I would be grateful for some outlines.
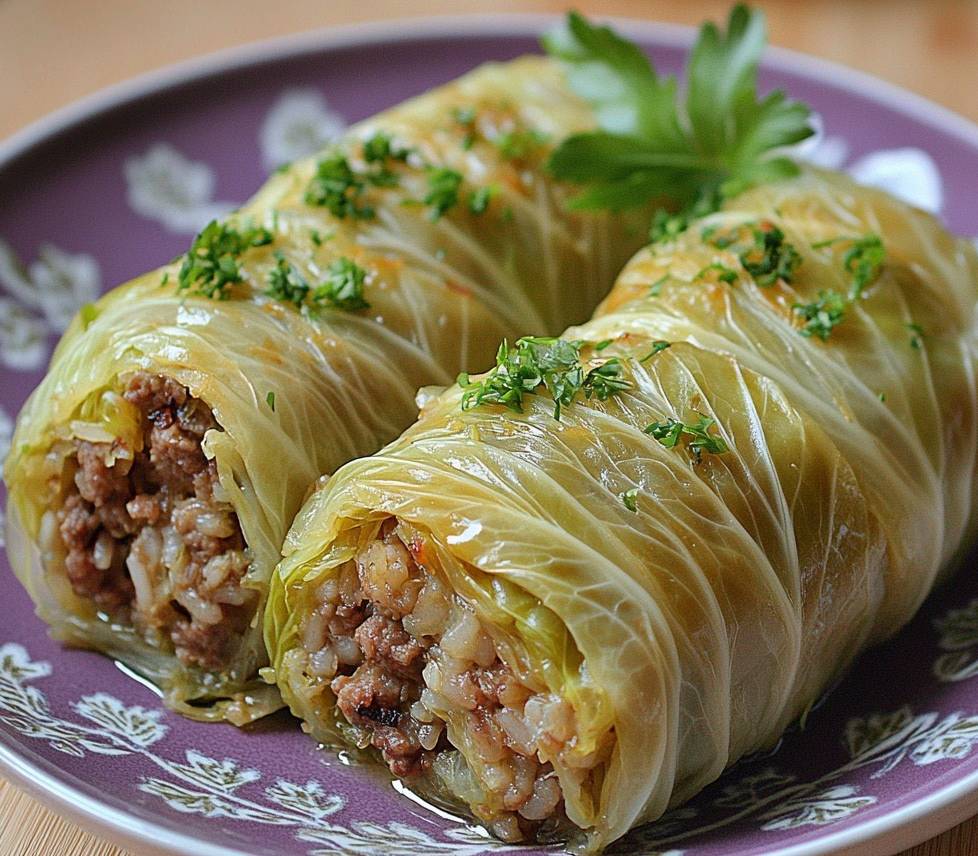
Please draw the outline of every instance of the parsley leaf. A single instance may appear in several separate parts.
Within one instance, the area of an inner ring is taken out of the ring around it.
[[[269,271],[268,278],[268,286],[265,290],[265,294],[275,299],[292,303],[297,307],[301,306],[310,290],[310,286],[299,270],[285,258],[281,252],[275,252],[276,266]]]
[[[349,258],[341,257],[332,262],[327,271],[327,278],[312,291],[312,301],[317,304],[328,304],[336,308],[352,311],[369,308],[370,304],[364,298],[364,284],[367,272]]]
[[[304,198],[307,205],[326,207],[335,216],[341,219],[349,217],[356,219],[371,219],[376,215],[373,207],[360,201],[366,187],[366,179],[356,174],[343,154],[337,153],[328,156],[317,163],[316,172],[307,186]]]
[[[833,290],[819,292],[819,299],[809,304],[794,303],[793,310],[805,323],[799,331],[803,336],[810,337],[816,336],[823,341],[827,341],[832,331],[844,318],[846,309],[849,303],[845,296]]]
[[[715,424],[715,419],[700,414],[697,423],[689,424],[671,418],[652,423],[643,430],[668,448],[677,447],[684,436],[688,438],[688,446],[698,461],[703,452],[718,454],[728,451],[728,447],[723,438],[718,435],[710,433],[709,429]]]
[[[633,488],[619,494],[619,496],[626,508],[630,511],[637,512],[637,506],[638,488]]]
[[[369,163],[382,163],[390,159],[401,162],[405,162],[411,154],[411,149],[395,146],[392,137],[384,131],[378,131],[363,142],[363,156],[365,161]]]
[[[740,262],[759,287],[767,288],[781,281],[788,283],[792,281],[795,270],[802,264],[802,258],[795,246],[785,240],[785,235],[781,229],[771,223],[763,223],[750,229],[755,243],[751,247],[739,255]]]
[[[458,384],[463,390],[461,408],[467,410],[488,403],[502,405],[515,412],[522,412],[524,395],[535,393],[542,386],[554,399],[554,419],[559,420],[562,408],[568,406],[581,394],[588,399],[595,397],[603,401],[631,385],[623,376],[622,363],[615,357],[586,372],[579,355],[586,342],[542,337],[525,337],[518,340],[512,349],[504,339],[497,353],[496,366],[480,380],[472,381],[466,372],[458,375]]]
[[[462,174],[453,169],[445,167],[429,167],[427,171],[428,191],[422,202],[431,207],[430,216],[431,221],[437,221],[449,210],[458,203],[460,190],[463,179]]]
[[[237,260],[246,249],[270,244],[273,239],[271,233],[266,229],[249,224],[236,228],[226,223],[211,221],[195,238],[181,265],[178,276],[178,291],[191,290],[191,293],[209,298],[225,299],[229,296],[224,287],[243,281]]]
[[[683,231],[691,218],[716,209],[724,198],[757,183],[795,175],[799,171],[795,162],[771,152],[811,136],[810,110],[777,90],[760,99],[757,93],[757,67],[766,39],[764,15],[739,4],[732,10],[725,33],[709,22],[703,26],[689,59],[684,103],[674,78],[659,77],[643,51],[608,28],[593,25],[577,13],[570,13],[564,28],[542,40],[545,50],[567,63],[570,86],[592,104],[601,130],[569,136],[552,154],[548,165],[557,178],[582,184],[586,188],[572,203],[575,207],[621,209],[642,205],[654,198],[668,199],[673,213],[663,212],[653,225],[652,237],[660,239]]]
[[[843,258],[843,265],[845,269],[852,277],[850,292],[850,299],[857,299],[865,288],[874,282],[879,275],[886,260],[886,254],[884,246],[879,236],[871,234],[855,240],[845,254]]]
[[[671,347],[671,342],[663,340],[657,340],[652,343],[651,349],[649,353],[639,359],[639,362],[643,364],[659,353],[668,348]]]
[[[504,160],[524,160],[538,151],[549,139],[548,135],[533,129],[514,129],[501,134],[493,141]]]
[[[476,130],[475,126],[477,113],[474,107],[455,107],[452,112],[453,120],[467,130],[462,141],[462,147],[465,151],[471,149],[476,139]]]
[[[921,325],[914,323],[907,323],[904,325],[911,334],[910,341],[910,346],[915,350],[920,350],[923,346],[923,341],[924,331]]]
[[[734,248],[741,264],[759,287],[767,288],[781,281],[791,283],[795,270],[802,264],[802,258],[794,245],[786,241],[783,231],[772,223],[765,221],[758,224],[749,224],[736,229],[720,232],[710,229],[704,230],[703,239],[719,249]]]
[[[850,300],[857,300],[864,290],[878,278],[886,261],[886,252],[881,238],[873,233],[858,238],[842,237],[834,238],[818,242],[812,245],[815,250],[841,243],[849,245],[843,256],[843,268],[851,276],[849,295]]]
[[[468,207],[470,212],[474,214],[481,214],[487,211],[492,198],[499,190],[494,186],[483,186],[471,192],[468,199]]]
[[[706,266],[699,271],[694,278],[694,281],[703,280],[711,280],[711,274],[715,274],[713,280],[730,284],[736,283],[738,279],[737,272],[719,262],[715,262]]]
[[[266,402],[272,412],[275,412],[275,408],[276,396],[274,391],[268,391],[266,398]]]

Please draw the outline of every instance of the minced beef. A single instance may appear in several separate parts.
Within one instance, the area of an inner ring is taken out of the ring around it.
[[[209,408],[171,378],[142,372],[131,377],[123,396],[143,413],[144,448],[128,458],[119,458],[111,444],[76,441],[74,485],[58,513],[60,534],[66,549],[65,572],[76,594],[90,599],[115,620],[128,621],[168,638],[182,662],[215,671],[224,665],[229,641],[249,623],[252,599],[234,592],[248,566],[243,557],[244,542],[236,517],[226,504],[215,501],[216,466],[204,456],[200,443],[207,431],[219,428]],[[125,563],[133,542],[146,527],[163,532],[169,525],[178,533],[189,560],[172,583],[172,600],[149,604],[135,602],[136,590]],[[183,598],[201,606],[196,615],[179,602]],[[211,561],[227,555],[226,568]]]

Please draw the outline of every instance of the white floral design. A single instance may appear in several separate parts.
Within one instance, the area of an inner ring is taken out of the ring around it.
[[[848,774],[867,767],[876,767],[870,779],[879,779],[908,759],[914,766],[926,766],[940,761],[965,757],[972,752],[978,740],[978,715],[968,715],[958,712],[942,716],[933,712],[915,715],[907,706],[894,711],[849,719],[842,739],[850,759],[812,781],[798,782],[796,775],[783,773],[770,766],[747,775],[727,786],[711,802],[713,808],[729,810],[717,819],[696,825],[686,825],[678,832],[667,814],[665,827],[654,824],[627,836],[621,852],[634,853],[631,847],[634,840],[646,847],[662,847],[754,817],[763,831],[785,830],[805,826],[822,826],[840,821],[877,802],[877,796],[860,793],[859,787],[837,781]]]
[[[795,148],[795,155],[798,159],[826,169],[844,170],[860,184],[880,188],[900,199],[932,213],[939,213],[944,202],[943,184],[939,170],[933,158],[926,151],[911,147],[874,151],[848,164],[850,147],[845,138],[827,133],[822,118],[816,114],[812,118],[815,134]]]
[[[857,182],[882,189],[902,200],[932,213],[938,213],[942,209],[944,196],[941,175],[933,158],[922,150],[910,147],[874,152],[863,157],[848,167],[847,171]]]
[[[34,371],[43,366],[48,354],[47,336],[48,332],[46,325],[14,301],[0,296],[0,362],[8,368],[23,371]]]
[[[127,705],[103,691],[88,695],[71,705],[72,712],[83,721],[72,721],[53,713],[44,693],[30,683],[53,675],[50,663],[32,660],[24,647],[16,643],[0,644],[0,721],[26,737],[42,741],[60,752],[81,758],[90,753],[106,756],[141,756],[160,770],[159,776],[143,776],[135,786],[144,793],[159,797],[173,810],[183,813],[291,828],[297,840],[315,845],[308,854],[348,854],[406,856],[427,853],[437,856],[475,856],[486,853],[521,853],[526,849],[500,844],[471,826],[443,831],[440,838],[406,823],[355,820],[347,826],[332,820],[348,806],[344,796],[327,792],[317,780],[300,783],[280,779],[262,789],[262,773],[230,758],[216,759],[197,749],[186,749],[182,760],[173,760],[156,750],[169,733],[162,711]]]
[[[61,332],[65,330],[80,306],[97,298],[101,287],[100,269],[96,260],[89,254],[70,254],[51,244],[41,244],[37,259],[25,269],[9,246],[0,240],[0,286],[24,308],[40,316],[52,331]]]
[[[156,143],[142,155],[129,157],[124,164],[128,203],[133,210],[142,216],[160,223],[170,231],[176,233],[195,234],[211,220],[224,216],[235,207],[235,203],[214,200],[216,177],[213,170],[207,164],[190,160],[168,143]]]
[[[32,371],[42,367],[48,356],[48,334],[62,332],[82,304],[97,299],[101,286],[101,278],[98,263],[91,255],[68,253],[50,244],[42,244],[38,251],[38,258],[28,266],[24,266],[8,243],[0,240],[0,287],[7,295],[0,295],[0,363],[13,370]]]
[[[876,802],[876,797],[859,797],[857,787],[841,785],[832,787],[812,797],[786,802],[762,817],[773,816],[774,819],[766,821],[761,828],[766,831],[785,830],[807,825],[826,825],[845,818],[862,808]]]
[[[32,682],[52,676],[51,664],[33,660],[19,643],[0,644],[0,721],[30,739],[41,740],[57,751],[77,757],[140,755],[160,770],[158,775],[141,777],[135,786],[182,813],[290,828],[296,840],[313,846],[308,856],[334,854],[412,856],[422,852],[440,856],[469,856],[489,852],[519,853],[525,850],[488,839],[482,830],[463,826],[434,834],[409,824],[355,819],[343,824],[336,819],[348,806],[345,796],[328,792],[319,781],[294,782],[282,779],[263,787],[263,773],[232,758],[216,758],[196,748],[186,749],[178,760],[158,751],[169,733],[163,710],[129,706],[104,691],[85,696],[69,706],[76,719],[65,718],[52,711],[45,695]],[[849,719],[841,739],[849,760],[809,782],[770,766],[751,771],[723,787],[710,803],[710,816],[701,819],[702,806],[688,805],[671,810],[658,822],[632,832],[609,851],[634,856],[682,856],[683,850],[669,849],[672,844],[754,817],[760,830],[768,832],[831,824],[848,818],[878,801],[876,796],[840,779],[862,768],[875,768],[869,780],[878,779],[906,761],[920,767],[969,755],[978,743],[978,715],[917,713],[906,707]],[[944,647],[968,647],[978,634],[978,600],[961,610],[953,610],[939,622]]]
[[[946,614],[936,619],[933,624],[940,635],[938,645],[945,652],[934,662],[932,670],[934,675],[943,682],[957,682],[978,676],[978,599],[974,599],[962,608],[949,610]]]
[[[271,108],[262,125],[259,138],[264,166],[269,170],[314,153],[339,136],[347,125],[342,117],[331,108],[321,93],[312,88],[288,89],[280,95]]]

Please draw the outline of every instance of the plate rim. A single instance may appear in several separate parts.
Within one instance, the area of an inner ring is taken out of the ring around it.
[[[407,42],[421,38],[537,36],[563,17],[552,13],[508,13],[488,16],[469,14],[403,17],[336,25],[245,43],[167,65],[101,89],[53,111],[0,141],[0,171],[38,145],[101,115],[179,86],[263,63],[293,59],[341,49]],[[53,810],[95,834],[123,846],[139,846],[142,852],[202,856],[244,856],[244,851],[207,842],[108,805],[61,780],[0,737],[0,774]],[[911,847],[957,825],[975,813],[969,799],[978,793],[978,770],[890,813],[772,852],[780,856],[826,856],[830,854],[858,854],[862,856],[889,856],[902,848]],[[889,109],[953,136],[978,151],[978,125],[950,109],[877,76],[787,48],[770,45],[765,52],[762,64],[871,99]],[[667,22],[612,16],[598,16],[629,36],[675,47],[687,47],[693,42],[695,28]]]

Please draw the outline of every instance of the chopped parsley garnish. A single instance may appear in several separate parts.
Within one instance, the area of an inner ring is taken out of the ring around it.
[[[879,275],[886,260],[886,254],[884,246],[879,236],[875,235],[868,235],[854,241],[843,257],[843,264],[845,269],[851,276],[850,299],[857,299],[865,288],[874,282]]]
[[[781,281],[791,283],[795,271],[802,262],[802,258],[794,245],[786,241],[783,231],[772,223],[762,223],[750,227],[753,244],[738,255],[739,259],[744,268],[751,276],[759,287],[767,288]]]
[[[694,278],[694,281],[711,279],[711,274],[715,274],[715,281],[731,284],[735,283],[738,278],[736,271],[719,262],[715,262],[706,266],[699,271]]]
[[[439,220],[444,214],[458,203],[460,190],[463,179],[462,174],[453,169],[445,167],[429,167],[427,171],[428,191],[422,202],[430,208],[430,218],[434,221]]]
[[[376,215],[373,207],[362,202],[362,196],[366,187],[366,180],[354,172],[345,156],[338,153],[326,157],[317,164],[316,172],[306,188],[305,201],[309,205],[326,207],[333,215],[341,219],[348,217],[356,219],[371,219]]]
[[[238,258],[247,249],[272,243],[272,234],[266,229],[247,224],[239,228],[212,220],[195,238],[183,261],[178,276],[178,291],[191,290],[191,293],[209,298],[225,299],[229,296],[224,287],[243,281],[238,264]]]
[[[481,214],[488,210],[489,205],[493,196],[497,193],[497,189],[493,186],[486,186],[475,189],[469,196],[468,201],[469,211],[474,214]]]
[[[704,229],[701,236],[704,241],[719,249],[737,252],[740,263],[759,287],[766,288],[780,281],[791,283],[795,270],[802,264],[802,259],[795,246],[785,240],[784,231],[767,221],[756,224],[748,224],[722,231],[713,226]]]
[[[709,22],[702,27],[686,69],[686,86],[681,89],[673,77],[660,77],[640,48],[605,27],[593,25],[578,13],[569,13],[565,27],[543,39],[545,50],[567,63],[570,86],[594,107],[600,130],[569,136],[551,155],[548,166],[557,177],[586,186],[573,203],[579,208],[623,209],[647,204],[651,199],[668,198],[671,212],[658,215],[651,236],[659,239],[682,232],[690,218],[716,209],[723,199],[753,185],[798,174],[798,165],[776,151],[811,136],[810,110],[776,90],[759,99],[757,92],[757,67],[766,39],[764,15],[741,4],[732,10],[725,33]]]
[[[411,149],[395,146],[390,135],[380,130],[363,142],[363,156],[365,161],[369,163],[382,163],[388,160],[393,160],[401,162],[405,162],[411,154]]]
[[[364,298],[364,283],[368,272],[348,258],[342,257],[332,262],[327,271],[326,279],[312,290],[312,301],[318,305],[327,304],[337,308],[351,311],[369,308],[370,304]]]
[[[163,286],[168,285],[170,277],[170,271],[165,271],[161,279],[160,285]]]
[[[819,300],[806,304],[795,303],[793,307],[794,313],[800,316],[804,323],[799,332],[806,337],[817,337],[823,341],[827,341],[832,331],[844,318],[846,309],[849,303],[846,297],[833,290],[819,292]]]
[[[394,144],[391,136],[385,132],[379,131],[363,142],[363,159],[372,167],[362,174],[367,182],[378,187],[396,187],[399,183],[399,176],[387,166],[390,161],[405,163],[413,151],[408,148],[399,147]]]
[[[293,303],[297,308],[301,306],[310,290],[309,284],[300,271],[283,256],[282,252],[276,252],[276,266],[269,271],[268,278],[268,286],[265,290],[265,294],[275,299]]]
[[[820,291],[818,300],[808,304],[795,304],[793,310],[805,322],[799,333],[809,337],[816,336],[825,342],[833,329],[844,319],[846,310],[880,274],[886,258],[885,249],[879,236],[870,234],[860,238],[839,237],[815,243],[811,247],[818,249],[844,242],[850,244],[843,257],[843,268],[850,276],[849,294],[843,295],[834,290]],[[913,337],[910,346],[920,348],[919,338]]]
[[[637,506],[638,488],[633,488],[619,494],[619,496],[626,508],[630,511],[637,512]]]
[[[622,375],[622,363],[617,359],[611,359],[587,371],[581,362],[580,355],[585,342],[543,337],[523,337],[511,348],[505,340],[501,344],[496,356],[496,366],[481,379],[473,382],[466,372],[458,375],[458,384],[463,390],[461,406],[464,411],[485,404],[500,404],[515,412],[522,412],[524,395],[536,393],[542,385],[554,400],[554,418],[559,420],[562,408],[568,407],[580,394],[587,399],[595,397],[603,401],[631,385]]]
[[[716,434],[711,434],[709,430],[715,423],[714,419],[700,414],[697,423],[689,424],[672,418],[652,423],[645,428],[644,432],[649,434],[667,448],[676,447],[684,437],[688,439],[688,446],[698,460],[703,452],[718,454],[728,451],[728,446],[722,437]]]
[[[615,339],[606,339],[601,341],[594,345],[594,350],[598,352],[605,350],[609,346],[614,343]]]
[[[843,268],[850,276],[849,299],[854,300],[859,298],[864,290],[878,278],[886,261],[886,252],[880,236],[869,234],[859,238],[843,237],[830,239],[812,244],[815,250],[841,243],[849,244],[843,256]]]
[[[493,142],[505,160],[524,160],[535,153],[549,141],[548,135],[533,129],[515,129],[500,134]]]
[[[923,344],[922,340],[924,335],[924,331],[921,325],[914,323],[906,323],[905,326],[907,330],[911,332],[910,345],[914,350],[920,350]]]
[[[325,239],[321,233],[315,229],[310,230],[310,237],[314,245],[318,247],[322,245]]]
[[[275,405],[276,397],[274,391],[268,391],[266,398],[266,402],[272,412],[275,412]]]
[[[613,395],[630,387],[630,382],[623,377],[621,361],[617,358],[612,358],[589,370],[585,376],[582,388],[586,399],[594,397],[604,402]]]
[[[715,212],[720,208],[723,202],[723,197],[718,187],[711,185],[702,187],[692,202],[686,204],[680,212],[671,212],[663,208],[657,209],[653,216],[649,231],[649,242],[654,243],[663,242],[674,238],[685,231],[691,221]]]
[[[662,287],[666,281],[670,278],[670,274],[665,274],[653,283],[651,285],[649,289],[649,296],[658,297],[661,293]]]
[[[672,343],[664,340],[657,340],[652,343],[651,350],[644,356],[639,359],[639,362],[643,364],[655,356],[671,346]]]
[[[462,148],[465,150],[471,149],[475,141],[476,135],[475,130],[476,110],[472,107],[461,107],[453,109],[452,113],[453,119],[467,130],[462,142]]]

